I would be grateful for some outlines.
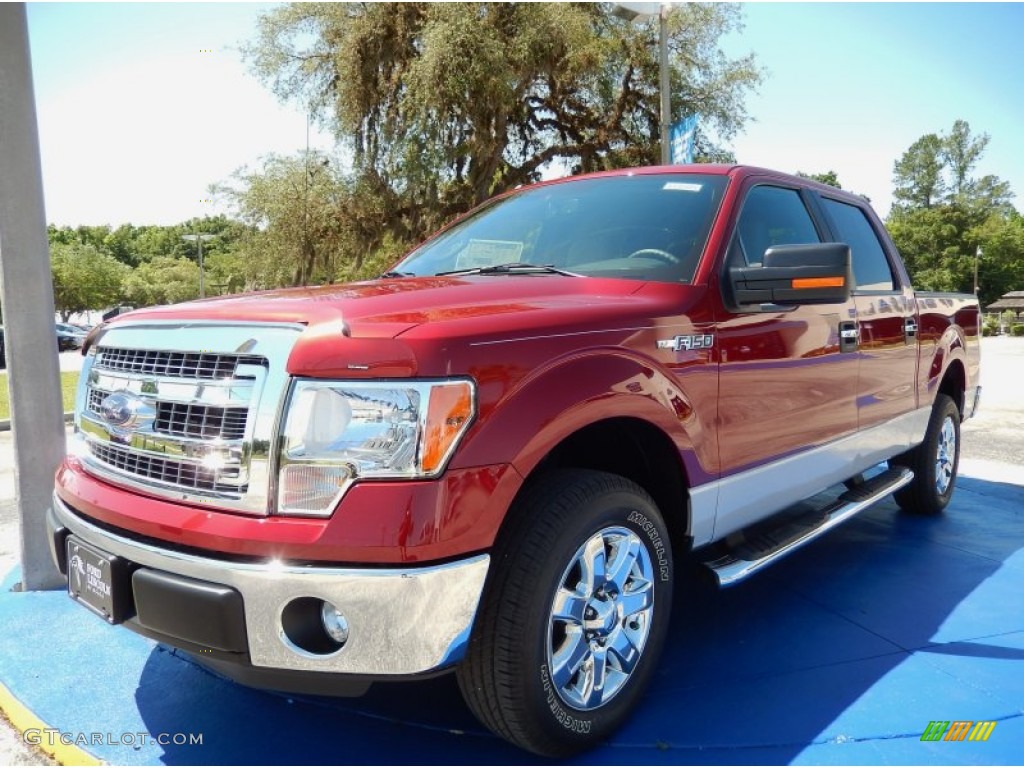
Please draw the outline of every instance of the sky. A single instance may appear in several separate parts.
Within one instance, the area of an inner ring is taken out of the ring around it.
[[[283,104],[248,71],[238,47],[256,36],[256,17],[274,4],[222,3],[29,3],[28,17],[47,220],[60,225],[174,224],[196,216],[226,212],[225,201],[211,200],[209,185],[229,179],[239,167],[257,167],[260,157],[273,153],[293,153],[305,149],[307,116],[299,106]],[[311,148],[331,149],[333,141],[314,127],[310,135]]]
[[[975,133],[989,133],[990,142],[977,170],[978,175],[994,174],[1010,182],[1019,210],[1024,210],[1024,156],[1019,138],[1024,121],[1024,60],[1020,41],[1024,28],[1024,3],[791,3],[744,3],[746,29],[725,39],[723,48],[730,57],[754,52],[767,73],[757,93],[746,99],[747,111],[755,120],[731,143],[739,162],[791,172],[823,172],[835,169],[842,187],[867,196],[884,217],[892,204],[892,165],[916,140],[927,133],[948,133],[957,119],[967,120]]]
[[[195,216],[228,212],[225,201],[210,197],[209,185],[227,180],[240,167],[256,168],[262,155],[300,152],[306,145],[306,115],[298,105],[284,105],[247,70],[238,46],[255,37],[257,17],[274,4],[226,3],[29,3],[28,13],[47,219],[59,225],[175,224]],[[745,100],[751,122],[730,144],[740,162],[791,172],[836,171],[843,187],[868,196],[883,217],[890,209],[893,162],[922,134],[947,132],[958,117],[967,120],[975,133],[988,133],[992,140],[977,172],[1005,178],[1024,203],[1024,158],[1017,137],[1024,125],[1024,57],[1019,54],[1024,21],[1024,3],[791,3],[744,3],[745,28],[722,39],[722,48],[731,58],[753,52],[765,73],[764,83]],[[330,151],[332,139],[313,126],[309,146]]]

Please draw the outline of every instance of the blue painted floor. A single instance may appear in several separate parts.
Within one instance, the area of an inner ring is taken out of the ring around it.
[[[681,585],[674,610],[673,631],[661,668],[641,708],[611,742],[576,759],[578,764],[1020,764],[1024,748],[1024,486],[993,476],[964,476],[948,513],[933,520],[900,515],[892,501],[879,505],[760,576],[729,591],[714,591],[695,578]],[[538,761],[482,730],[462,704],[454,679],[377,687],[362,699],[335,700],[251,691],[216,677],[169,651],[122,629],[112,629],[59,593],[11,593],[17,574],[10,574],[0,591],[0,680],[46,723],[67,733],[99,733],[116,742],[122,733],[202,733],[202,746],[94,745],[85,749],[111,764],[531,764]],[[987,743],[923,742],[919,737],[932,720],[997,720]]]

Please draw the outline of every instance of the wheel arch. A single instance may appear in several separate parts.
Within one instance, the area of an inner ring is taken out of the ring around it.
[[[591,469],[625,477],[644,489],[657,505],[671,533],[673,549],[682,553],[689,545],[691,526],[691,511],[688,494],[689,482],[686,469],[672,440],[656,426],[642,419],[627,416],[604,419],[590,424],[568,435],[550,450],[536,466],[527,480],[557,469]]]
[[[959,359],[953,359],[946,368],[938,388],[938,393],[947,395],[955,402],[962,419],[965,410],[966,374],[964,363]]]
[[[968,387],[967,370],[967,352],[962,330],[955,326],[950,326],[938,340],[931,360],[927,378],[927,390],[930,394],[931,405],[938,394],[945,394],[952,398],[962,416],[964,412],[966,391]]]

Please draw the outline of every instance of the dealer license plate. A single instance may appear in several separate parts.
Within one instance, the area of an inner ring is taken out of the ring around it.
[[[67,538],[68,590],[71,597],[110,623],[114,623],[118,620],[115,615],[115,588],[111,558],[85,544],[72,536]]]

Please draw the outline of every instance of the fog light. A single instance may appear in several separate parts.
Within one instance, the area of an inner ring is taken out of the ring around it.
[[[317,656],[328,656],[341,650],[349,637],[349,626],[347,620],[333,604],[319,598],[311,597],[300,597],[292,600],[283,607],[281,615],[281,624],[282,640],[294,650]]]
[[[324,601],[321,610],[321,619],[324,629],[331,639],[340,645],[344,645],[347,641],[349,637],[349,626],[347,620],[332,602]]]

